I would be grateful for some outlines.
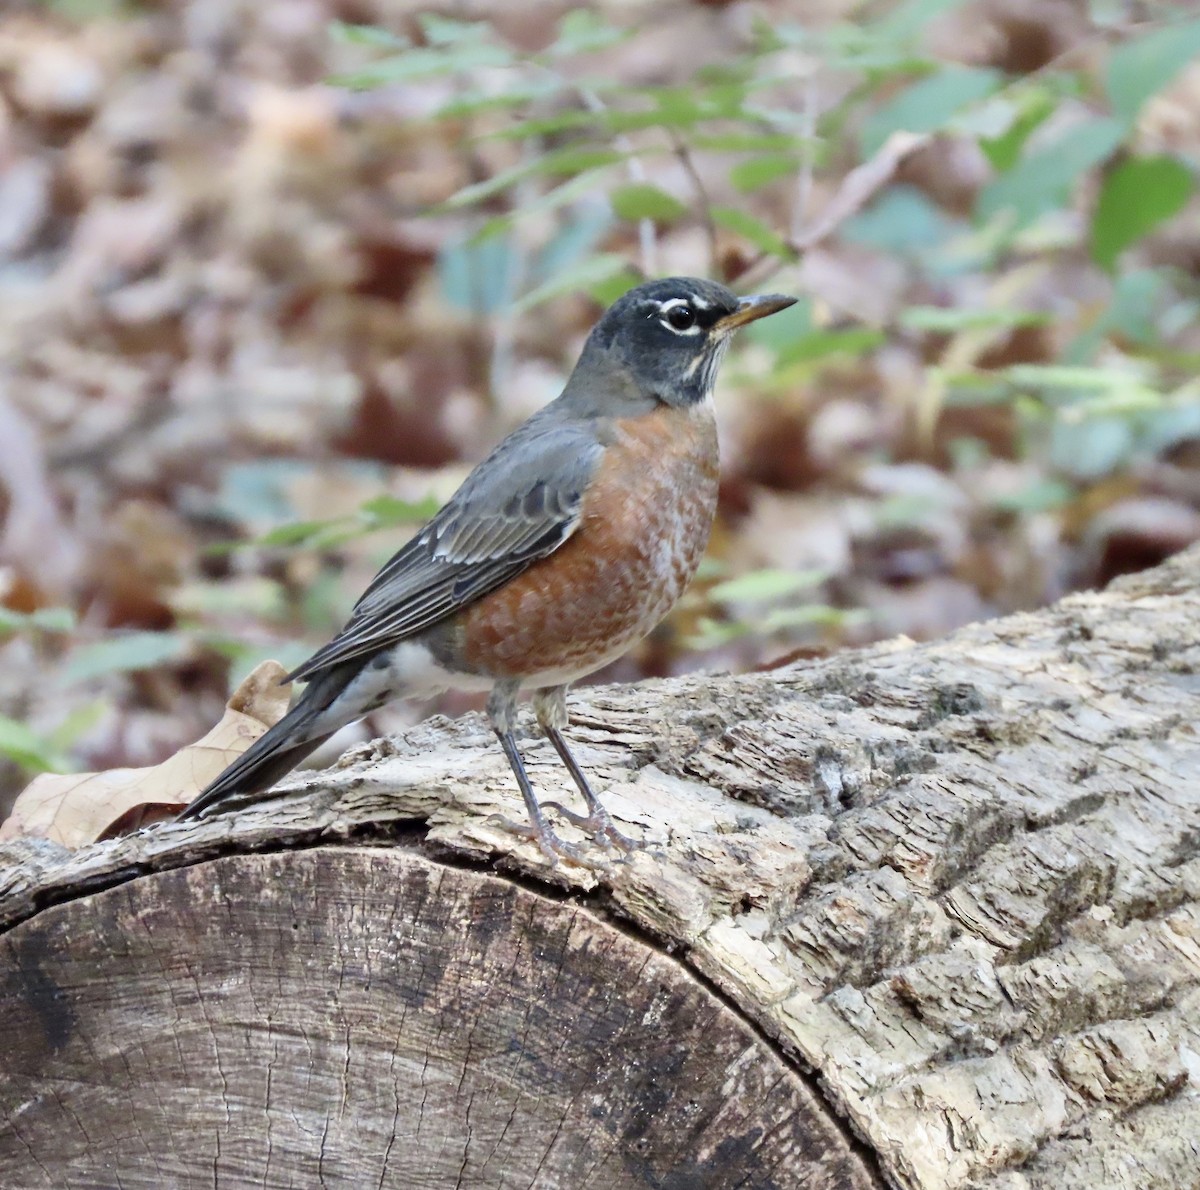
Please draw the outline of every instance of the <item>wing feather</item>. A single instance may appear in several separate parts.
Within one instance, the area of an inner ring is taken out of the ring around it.
[[[304,680],[355,657],[373,654],[435,624],[507,582],[563,544],[578,527],[584,492],[604,450],[588,423],[564,422],[549,416],[552,405],[513,433],[470,474],[447,505],[383,566],[355,606],[349,622],[335,638],[289,675],[289,680]]]

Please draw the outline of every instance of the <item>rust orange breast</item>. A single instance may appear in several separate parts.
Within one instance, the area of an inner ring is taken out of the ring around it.
[[[716,508],[719,463],[715,423],[708,404],[688,411],[663,407],[648,415],[613,422],[614,439],[605,452],[584,499],[579,527],[562,547],[462,613],[460,640],[465,661],[473,671],[494,676],[567,680],[563,675],[580,676],[608,662],[648,633],[675,603],[693,577],[708,540]]]

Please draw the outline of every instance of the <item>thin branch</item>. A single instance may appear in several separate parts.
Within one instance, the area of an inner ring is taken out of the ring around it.
[[[642,271],[646,277],[654,277],[658,273],[656,232],[653,219],[643,218],[638,221],[640,255]],[[616,133],[613,138],[613,145],[626,157],[626,168],[630,178],[634,183],[643,184],[648,182],[647,174],[636,154],[636,149],[629,137],[623,133]],[[609,109],[595,92],[582,84],[571,83],[585,105],[594,114],[606,114]]]
[[[813,147],[815,142],[817,105],[816,84],[816,75],[814,70],[805,79],[800,120],[800,165],[790,227],[789,240],[793,243],[798,242],[801,238],[813,187],[814,167]]]
[[[864,207],[890,180],[903,162],[933,139],[931,135],[897,131],[892,134],[874,156],[845,176],[840,187],[814,224],[787,244],[800,257],[832,236],[840,226]],[[785,264],[795,263],[764,252],[756,258],[733,281],[740,286],[758,285],[776,274]]]
[[[874,156],[848,174],[820,217],[793,245],[799,253],[806,251],[826,240],[846,221],[861,210],[892,178],[903,162],[934,139],[930,134],[916,134],[905,131],[893,132]]]
[[[689,148],[674,129],[669,131],[673,151],[691,181],[700,205],[700,215],[706,234],[709,250],[709,276],[715,276],[719,265],[719,242],[717,229],[711,215],[711,201],[707,188],[696,167]]]

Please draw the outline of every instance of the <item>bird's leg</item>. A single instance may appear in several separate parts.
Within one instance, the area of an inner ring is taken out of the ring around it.
[[[559,838],[547,822],[537,801],[513,735],[517,684],[509,682],[498,682],[488,700],[487,713],[493,729],[501,744],[522,794],[530,820],[530,825],[516,823],[501,816],[496,816],[499,822],[515,834],[538,841],[543,851],[553,864],[564,857],[584,866],[595,867],[599,866],[582,854],[579,849]]]
[[[616,826],[608,812],[592,789],[586,777],[572,753],[561,730],[568,722],[565,686],[544,688],[535,693],[533,703],[538,722],[554,747],[586,802],[589,810],[588,816],[577,815],[556,802],[546,802],[546,808],[552,808],[575,826],[587,833],[607,847],[615,846],[628,853],[638,849],[641,845],[623,834]]]

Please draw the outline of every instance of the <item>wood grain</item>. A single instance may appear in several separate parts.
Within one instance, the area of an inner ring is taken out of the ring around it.
[[[546,862],[492,816],[521,817],[520,795],[482,720],[433,721],[351,752],[331,771],[292,778],[289,794],[234,818],[156,828],[74,853],[27,838],[0,852],[0,930],[42,929],[43,951],[62,962],[88,943],[88,927],[60,925],[76,910],[185,866],[179,898],[223,910],[205,878],[214,857],[358,847],[365,838],[485,865],[572,897],[639,932],[631,941],[646,960],[669,954],[718,990],[823,1104],[825,1125],[811,1124],[817,1154],[834,1134],[855,1137],[889,1186],[912,1190],[1194,1190],[1200,1186],[1200,551],[1193,550],[1155,570],[1038,611],[974,626],[927,646],[899,641],[769,673],[730,677],[706,675],[573,694],[570,741],[623,830],[654,846],[600,872]],[[573,802],[575,793],[548,743],[531,734],[522,747],[541,796]],[[277,1003],[274,957],[255,972],[259,1002]],[[130,1015],[148,988],[112,983]],[[560,1048],[580,1034],[563,1015],[552,1020]],[[265,876],[245,896],[268,903],[276,894]],[[778,1186],[805,1186],[805,1176],[779,1166]],[[310,998],[323,996],[330,977],[308,973]],[[105,944],[119,957],[124,934],[109,930]],[[618,1051],[596,1049],[597,1066],[618,1062]],[[29,1022],[16,1014],[3,1001],[0,1020]],[[29,979],[46,969],[35,949]]]
[[[548,899],[491,876],[446,867],[399,848],[328,847],[280,854],[233,857],[149,877],[46,911],[0,939],[0,997],[8,1036],[0,1108],[8,1124],[0,1134],[0,1184],[18,1186],[628,1187],[777,1186],[780,1170],[816,1189],[876,1185],[802,1078],[685,969],[578,907]]]

